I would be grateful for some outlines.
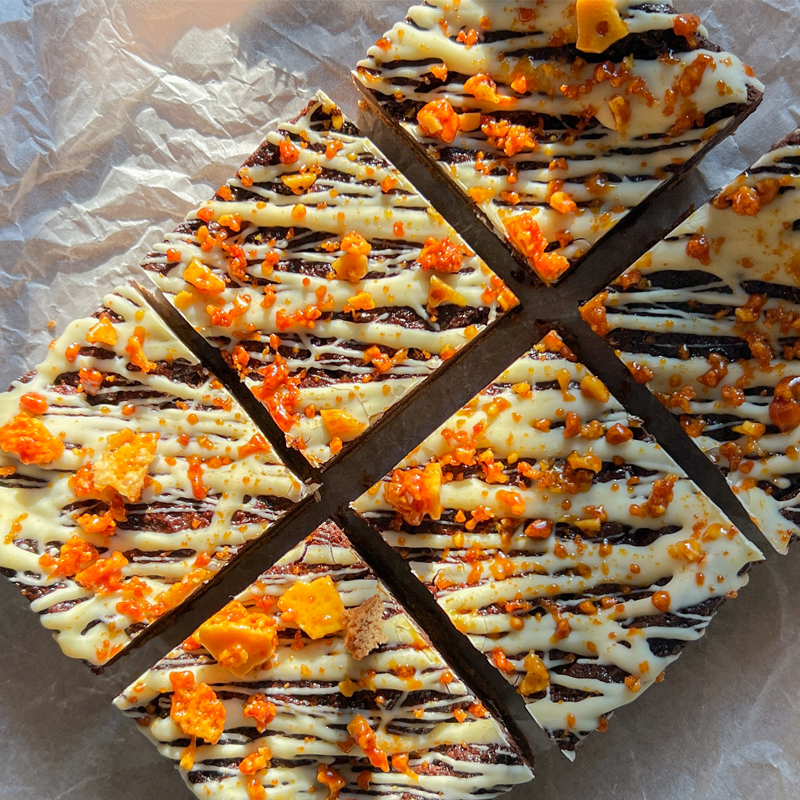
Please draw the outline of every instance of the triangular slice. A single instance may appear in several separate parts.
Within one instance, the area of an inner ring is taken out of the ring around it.
[[[467,688],[350,545],[343,533],[332,523],[325,523],[118,697],[114,703],[137,722],[163,755],[178,763],[183,778],[197,797],[221,800],[399,798],[406,800],[492,798],[533,775],[503,728]]]
[[[484,0],[431,0],[415,7],[371,48],[355,74],[374,109],[445,171],[478,213],[546,282],[553,282],[592,248],[608,231],[737,126],[759,104],[764,87],[738,59],[710,42],[698,16],[676,13],[672,6],[628,0],[525,0],[501,3]]]
[[[219,348],[287,434],[287,439],[313,463],[326,462],[508,307],[518,302],[504,285],[364,136],[346,119],[330,99],[319,93],[296,120],[278,126],[229,183],[198,209],[145,262],[154,279],[195,328]]]
[[[686,220],[606,290],[584,306],[582,313],[594,330],[613,345],[636,379],[647,385],[680,420],[685,431],[721,470],[769,541],[783,553],[792,539],[800,536],[800,268],[800,133],[796,131],[720,192],[717,197]]]
[[[303,486],[282,464],[230,395],[172,334],[132,288],[125,286],[108,295],[97,314],[74,322],[51,344],[47,359],[0,396],[0,568],[19,588],[67,655],[101,667],[130,645],[133,639],[215,576],[247,542],[256,538],[306,494]]]
[[[590,731],[605,730],[609,715],[653,684],[689,641],[700,638],[717,608],[746,584],[749,564],[762,557],[610,394],[602,382],[582,366],[555,333],[551,333],[407,457],[399,466],[353,505],[407,561],[460,630],[515,684],[534,718],[568,755]]]

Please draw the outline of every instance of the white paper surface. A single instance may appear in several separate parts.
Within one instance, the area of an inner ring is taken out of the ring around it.
[[[40,360],[54,332],[44,326],[52,318],[60,331],[68,321],[93,310],[104,293],[132,273],[148,247],[231,174],[274,122],[296,113],[317,88],[322,88],[355,117],[357,97],[348,73],[367,46],[405,12],[406,0],[63,0],[44,2],[0,0],[0,309],[0,381],[4,386]],[[757,568],[741,599],[720,611],[705,640],[689,648],[664,682],[613,717],[608,733],[591,737],[572,765],[552,747],[538,755],[536,782],[509,795],[509,800],[752,800],[800,799],[800,587],[800,549],[783,558],[771,555],[768,564]],[[127,657],[99,679],[63,656],[10,584],[0,582],[0,800],[125,800],[192,796],[151,745],[109,705],[112,697],[168,647],[167,638]],[[748,61],[767,86],[766,100],[733,141],[721,145],[702,165],[707,190],[720,186],[800,122],[800,3],[796,0],[679,0],[680,10],[702,15],[713,39]]]

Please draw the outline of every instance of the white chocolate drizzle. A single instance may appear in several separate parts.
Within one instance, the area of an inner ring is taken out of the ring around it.
[[[291,622],[283,623],[276,605],[271,607],[280,629],[277,652],[268,665],[237,679],[196,642],[176,648],[118,697],[114,704],[141,724],[141,729],[165,757],[180,763],[189,740],[169,715],[172,691],[170,673],[191,670],[197,683],[207,683],[225,703],[225,730],[215,746],[199,739],[191,770],[178,767],[187,785],[199,799],[248,800],[249,796],[239,765],[244,758],[267,745],[273,764],[256,774],[268,800],[313,800],[326,796],[326,787],[317,781],[318,765],[328,765],[347,782],[339,796],[356,799],[379,796],[388,800],[467,800],[474,797],[491,798],[533,776],[500,726],[488,712],[482,717],[473,713],[477,701],[332,523],[327,522],[236,598],[247,607],[264,597],[278,598],[295,583],[327,576],[332,579],[346,608],[354,608],[379,593],[383,597],[385,643],[357,662],[346,649],[342,633],[312,641]],[[367,719],[386,755],[408,754],[411,773],[373,768],[358,744],[345,752],[336,745],[348,738],[347,726],[358,713]],[[276,706],[276,715],[261,734],[242,712],[249,697],[259,693]],[[367,789],[356,781],[366,771],[372,775]]]
[[[686,643],[700,638],[718,605],[746,584],[748,564],[762,557],[612,396],[563,348],[552,333],[544,340],[562,353],[557,354],[540,345],[518,361],[400,463],[398,470],[363,495],[353,506],[408,562],[455,624],[520,690],[531,660],[538,658],[547,671],[546,686],[524,696],[533,717],[568,755],[589,732],[605,728],[609,715],[653,684]],[[427,516],[414,526],[398,515],[385,490],[397,477],[423,465],[442,463],[441,514],[437,521]],[[559,491],[522,476],[531,470],[565,474],[565,464],[574,457],[596,459],[594,468],[580,468],[577,490]],[[660,515],[647,505],[671,475],[673,496]],[[551,526],[548,535],[525,534],[532,521]],[[452,432],[465,434],[460,451],[452,443]],[[694,561],[683,557],[691,549]]]
[[[52,343],[46,360],[0,397],[0,426],[21,414],[21,397],[32,392],[47,400],[47,411],[33,416],[64,443],[63,453],[48,465],[24,465],[14,453],[0,451],[0,567],[23,591],[66,655],[100,666],[115,656],[151,623],[117,607],[120,602],[132,599],[133,585],[152,603],[183,580],[187,596],[218,573],[245,543],[263,534],[306,490],[267,446],[259,452],[238,453],[259,432],[234,400],[127,285],[106,297],[99,315],[110,319],[117,344],[87,344],[87,332],[100,321],[98,316],[76,320]],[[78,499],[68,481],[82,466],[101,457],[109,437],[126,429],[159,437],[140,499],[126,503],[127,520],[119,522],[113,535],[87,533],[75,521],[82,513],[106,509],[105,497],[97,491]],[[121,569],[121,588],[104,594],[81,586],[73,577],[52,577],[39,561],[45,553],[57,558],[61,546],[75,534],[99,550],[98,562],[122,552],[129,562]],[[146,373],[132,364],[125,347],[137,328],[144,331],[143,353],[157,368]],[[103,375],[102,386],[91,396],[82,387],[79,370],[95,370]],[[188,468],[193,457],[203,464],[201,481],[208,494],[197,498]]]

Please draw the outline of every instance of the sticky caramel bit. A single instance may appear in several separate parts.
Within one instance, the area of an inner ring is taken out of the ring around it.
[[[524,667],[527,673],[517,688],[518,693],[525,695],[532,695],[545,691],[550,684],[548,671],[540,656],[532,651],[524,658]]]
[[[466,306],[467,302],[466,298],[445,282],[433,274],[430,279],[430,287],[427,300],[427,305],[429,309],[434,309],[446,304],[462,307]],[[494,300],[494,293],[490,290],[492,298]]]
[[[48,410],[49,406],[48,402],[45,396],[37,392],[28,392],[20,397],[19,404],[21,410],[36,415],[43,414]]]
[[[581,307],[580,312],[583,319],[598,336],[605,336],[609,333],[610,329],[607,319],[607,312],[605,307],[605,303],[610,293],[606,291],[599,294]]]
[[[686,252],[689,257],[697,260],[705,266],[711,265],[711,247],[708,238],[703,234],[695,234],[686,242]]]
[[[107,437],[106,448],[101,458],[94,466],[94,484],[97,489],[113,488],[131,502],[138,501],[143,490],[148,469],[154,458],[159,437],[158,433],[138,433],[126,428]]]
[[[761,202],[757,192],[750,187],[744,186],[737,189],[730,197],[732,211],[743,216],[756,216],[761,208]]]
[[[182,274],[183,279],[203,294],[210,296],[216,296],[222,293],[226,287],[225,281],[220,277],[214,274],[210,268],[198,260],[193,258]]]
[[[442,469],[439,463],[426,464],[424,469],[416,468],[394,471],[389,482],[384,484],[384,495],[387,502],[412,526],[420,525],[426,513],[432,520],[437,520],[441,517],[442,509],[441,501]]]
[[[122,570],[128,563],[127,558],[121,553],[115,550],[109,558],[97,561],[76,574],[75,579],[78,584],[97,594],[110,594],[121,588]]]
[[[299,402],[300,397],[298,388],[300,377],[290,375],[289,368],[282,356],[276,351],[272,363],[258,370],[263,377],[263,383],[252,390],[257,399],[266,405],[272,417],[284,432],[288,432],[296,422],[294,412]]]
[[[276,716],[277,712],[276,706],[266,698],[264,694],[258,693],[250,696],[244,707],[243,714],[246,717],[255,720],[257,729],[259,733],[263,733]]]
[[[698,378],[699,382],[711,388],[716,388],[728,374],[728,369],[729,361],[723,356],[717,353],[711,353],[708,358],[710,369]]]
[[[342,624],[345,631],[345,645],[356,660],[361,660],[378,647],[388,641],[383,624],[383,601],[379,594],[375,594],[365,602],[355,608],[343,611]]]
[[[684,67],[680,76],[677,80],[676,87],[677,91],[684,97],[691,97],[699,87],[702,82],[703,76],[707,69],[716,70],[716,63],[712,55],[701,53],[695,59],[692,63]]]
[[[446,143],[451,143],[454,139],[460,128],[459,116],[447,99],[443,98],[428,103],[417,112],[417,120],[423,134],[430,138],[439,138]]]
[[[68,482],[70,489],[76,497],[83,497],[95,492],[93,462],[88,462],[77,470],[74,474],[69,477]]]
[[[610,393],[604,383],[598,377],[591,375],[587,375],[580,381],[580,387],[581,393],[586,397],[604,403],[608,401],[610,397]]]
[[[765,335],[753,331],[749,331],[741,336],[747,343],[752,355],[758,362],[760,367],[765,370],[769,370],[771,360],[773,356],[769,340]]]
[[[90,328],[85,338],[88,343],[93,344],[101,343],[111,346],[116,346],[118,339],[118,335],[116,330],[113,325],[107,317],[101,317],[98,323]]]
[[[77,523],[84,531],[90,534],[101,534],[108,537],[116,533],[117,522],[124,522],[127,518],[127,510],[120,495],[114,492],[107,510],[100,514],[88,513],[78,516]]]
[[[488,74],[482,73],[478,73],[467,80],[464,84],[463,88],[466,93],[471,95],[478,100],[488,102],[497,105],[511,106],[516,104],[516,98],[502,95],[497,92],[497,84]]]
[[[337,437],[344,442],[353,441],[366,427],[366,423],[360,421],[346,412],[336,409],[324,409],[320,411],[320,415],[325,426],[332,437]]]
[[[527,150],[533,152],[539,151],[540,147],[533,130],[521,124],[513,124],[505,119],[497,119],[490,116],[481,119],[481,129],[490,144],[510,157]]]
[[[551,208],[562,214],[568,214],[577,212],[578,207],[571,195],[567,191],[555,191],[550,197],[548,201]]]
[[[577,0],[576,7],[576,17],[578,33],[576,46],[578,50],[588,53],[601,53],[607,50],[611,45],[627,36],[628,32],[626,23],[622,20],[614,0]]]
[[[368,292],[361,290],[354,295],[348,298],[347,303],[344,308],[344,312],[353,312],[361,310],[370,310],[376,308],[376,303]]]
[[[740,186],[723,191],[712,201],[712,205],[718,209],[730,208],[737,214],[744,216],[756,216],[763,207],[772,203],[779,193],[782,185],[780,179],[770,178],[765,178],[756,182],[754,186]]]
[[[800,405],[798,401],[800,397],[800,375],[782,379],[775,388],[773,398],[769,407],[769,417],[773,424],[777,426],[782,433],[788,433],[800,426]]]
[[[662,613],[666,613],[670,610],[671,604],[671,599],[670,594],[666,591],[656,591],[652,596],[651,600],[656,609]]]
[[[526,527],[524,531],[525,535],[531,538],[541,540],[548,539],[553,532],[554,526],[552,521],[545,519],[537,519],[531,521]]]
[[[194,737],[199,737],[213,745],[218,742],[224,730],[225,722],[225,707],[211,687],[204,683],[196,684],[194,674],[188,671],[170,672],[170,680],[173,690],[170,712],[170,716],[184,734]]]
[[[267,453],[271,452],[270,446],[264,436],[260,434],[254,434],[246,444],[238,446],[238,458],[242,459],[254,454],[261,453]]]
[[[463,254],[460,248],[448,236],[441,239],[433,237],[428,237],[417,259],[421,269],[449,273],[457,273],[461,269],[463,261]]]
[[[699,563],[704,560],[705,555],[700,542],[696,539],[687,539],[672,545],[668,546],[668,552],[671,557],[677,560],[682,560],[691,563]]]
[[[67,577],[76,575],[98,556],[98,551],[94,547],[75,533],[61,547],[57,559],[47,553],[43,554],[39,559],[40,566],[52,577]]]
[[[40,420],[31,417],[25,413],[21,413],[0,428],[0,448],[7,453],[17,454],[23,464],[31,464],[44,465],[51,463],[61,456],[64,450],[64,445],[60,438],[52,434]]]
[[[741,447],[735,442],[725,442],[720,447],[720,453],[729,463],[730,472],[734,472],[738,470],[743,458],[743,453]]]
[[[278,601],[278,606],[283,613],[281,620],[285,623],[294,623],[312,639],[319,639],[340,631],[342,627],[342,619],[345,609],[335,584],[328,575],[310,582],[298,581],[284,593]]]
[[[575,354],[566,344],[555,331],[549,331],[535,347],[536,352],[546,352],[553,353],[571,362],[576,362],[577,358]],[[530,394],[530,386],[528,392]]]
[[[327,796],[327,800],[336,800],[339,796],[340,790],[346,786],[346,780],[332,767],[326,764],[319,764],[317,771],[317,781],[326,787],[328,792]]]
[[[739,407],[745,402],[746,398],[743,390],[737,387],[731,386],[722,387],[721,395],[724,403],[735,407]]]
[[[257,773],[269,767],[271,762],[271,749],[267,746],[261,746],[253,753],[244,758],[239,764],[239,771],[246,776],[245,783],[249,800],[266,800],[267,795],[264,787],[256,773]]]
[[[281,164],[288,164],[296,162],[299,156],[299,152],[287,135],[279,144],[279,160]]]
[[[377,740],[375,734],[366,718],[359,714],[353,718],[347,727],[347,730],[368,758],[373,767],[377,768],[384,772],[389,772],[389,767],[387,755],[377,744]]]
[[[673,499],[673,489],[678,480],[677,476],[671,474],[664,478],[655,480],[649,497],[647,501],[646,506],[649,516],[656,518],[664,516],[669,505]]]
[[[510,240],[530,262],[543,279],[547,281],[555,280],[569,268],[569,261],[562,255],[552,252],[545,252],[548,243],[538,224],[529,212],[525,212],[505,219],[505,228]]]
[[[605,437],[608,444],[615,446],[624,443],[633,439],[633,432],[629,427],[625,426],[620,423],[615,423],[606,433]]]
[[[332,264],[336,277],[341,280],[346,280],[353,284],[358,283],[368,272],[368,255],[371,251],[371,246],[358,232],[349,232],[342,238],[341,247],[343,255],[338,257]]]
[[[684,415],[680,419],[680,423],[686,434],[693,438],[699,437],[705,429],[706,425],[705,421],[701,418],[697,417],[691,417]]]
[[[301,195],[308,191],[315,182],[318,176],[318,170],[303,168],[300,172],[287,174],[281,176],[282,183],[290,189],[294,195]]]
[[[676,35],[685,37],[690,47],[694,47],[696,42],[695,34],[701,23],[700,18],[693,14],[677,14],[673,21],[673,29]]]
[[[276,623],[272,617],[257,610],[247,608],[235,599],[203,624],[198,630],[197,637],[201,644],[210,652],[217,662],[238,677],[243,677],[267,663],[274,655],[277,643]]]
[[[627,98],[620,95],[614,95],[609,99],[608,104],[610,110],[614,121],[614,128],[619,132],[624,133],[627,129],[632,116],[632,111],[630,102]]]

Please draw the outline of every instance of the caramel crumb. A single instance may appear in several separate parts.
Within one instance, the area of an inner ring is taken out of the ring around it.
[[[345,632],[345,645],[356,660],[361,660],[382,644],[386,643],[388,640],[383,628],[383,602],[379,594],[375,594],[369,599],[357,607],[345,611],[342,616],[342,622]]]

